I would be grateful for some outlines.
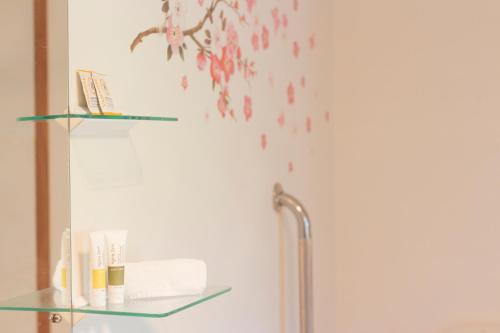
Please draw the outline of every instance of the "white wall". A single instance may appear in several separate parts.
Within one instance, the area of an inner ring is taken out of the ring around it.
[[[89,316],[76,327],[76,332],[196,332],[298,332],[296,247],[296,223],[289,214],[281,218],[272,210],[271,197],[274,182],[281,181],[286,189],[303,200],[309,210],[314,226],[316,324],[318,332],[330,332],[332,325],[333,292],[332,233],[332,165],[331,152],[332,124],[327,121],[330,95],[330,5],[322,1],[300,3],[298,12],[292,9],[293,2],[258,2],[246,25],[238,28],[243,52],[255,60],[259,75],[249,84],[238,78],[232,78],[231,95],[237,119],[221,118],[217,110],[217,93],[212,91],[208,72],[198,72],[195,48],[189,39],[185,63],[176,57],[167,63],[165,36],[150,36],[132,55],[128,48],[136,33],[162,22],[159,1],[89,1],[70,2],[70,101],[77,102],[74,70],[84,68],[106,73],[117,105],[125,112],[140,115],[178,116],[180,123],[140,123],[131,130],[129,137],[121,140],[71,139],[72,230],[122,228],[129,230],[129,261],[183,257],[201,258],[208,263],[210,285],[232,285],[233,291],[228,295],[163,320],[147,320]],[[261,32],[262,23],[270,29],[270,49],[254,53],[250,41],[253,31]],[[289,27],[274,35],[271,11],[275,6],[288,15]],[[203,13],[197,1],[190,1],[187,24],[195,24]],[[246,94],[252,96],[253,116],[247,123],[243,115],[243,98]],[[287,102],[287,85],[293,81],[296,91],[296,103],[290,107]],[[294,39],[301,43],[300,57],[296,60],[292,54]],[[180,87],[183,74],[189,79],[189,88],[185,91]],[[277,120],[282,111],[286,116],[286,125],[281,129]],[[260,142],[262,133],[267,135],[269,145],[263,150]],[[317,47],[310,50],[308,38],[314,33]],[[306,118],[312,118],[312,132],[306,132]],[[299,83],[303,74],[307,80],[304,89]],[[272,87],[269,82],[270,72],[275,80]],[[287,255],[281,260],[279,251],[286,251]],[[293,172],[288,171],[289,162],[293,162]],[[246,12],[246,2],[241,2],[242,11]],[[280,250],[280,236],[285,248]]]
[[[500,48],[496,41],[499,29],[500,9],[497,1],[463,1],[433,0],[403,1],[335,0],[333,10],[334,36],[335,209],[336,331],[344,333],[498,332],[500,320],[500,268],[498,264],[499,242],[498,172],[500,165],[499,144],[500,133],[499,126]]]

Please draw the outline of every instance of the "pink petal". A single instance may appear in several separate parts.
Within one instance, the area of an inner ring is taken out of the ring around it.
[[[285,116],[283,112],[282,112],[278,118],[277,120],[280,127],[283,128],[285,124]]]
[[[247,121],[249,121],[252,116],[253,113],[252,108],[252,101],[250,97],[249,96],[245,96],[244,99],[244,110],[243,110],[246,122]]]
[[[186,75],[185,74],[182,78],[181,83],[181,87],[186,91],[188,87],[188,80]]]
[[[295,91],[294,87],[292,83],[289,83],[287,90],[288,99],[288,103],[291,105],[294,104],[295,100]]]
[[[315,48],[316,42],[315,36],[316,35],[312,34],[309,39],[309,46],[311,50]]]
[[[264,150],[266,150],[268,142],[267,143],[267,138],[266,134],[262,134],[261,137],[261,148]]]
[[[312,130],[312,121],[311,117],[307,117],[306,120],[306,130],[309,134]]]
[[[299,57],[300,49],[299,43],[296,40],[293,44],[293,54],[295,58],[298,58]]]

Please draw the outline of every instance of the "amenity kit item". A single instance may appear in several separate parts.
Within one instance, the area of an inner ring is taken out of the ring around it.
[[[153,261],[147,261],[135,263],[125,263],[127,235],[127,230],[114,230],[98,232],[71,232],[67,228],[61,238],[61,258],[57,265],[53,280],[54,287],[60,292],[54,295],[55,304],[66,305],[71,305],[77,308],[87,305],[89,300],[91,307],[102,307],[108,304],[122,304],[127,299],[142,299],[177,296],[198,295],[205,290],[207,282],[207,267],[203,261],[191,259],[180,259]]]
[[[107,246],[108,272],[108,302],[111,304],[119,304],[124,303],[125,299],[125,256],[127,232],[123,230],[121,231],[106,231],[105,233]]]
[[[100,108],[103,113],[110,112],[114,112],[114,104],[107,84],[105,80],[105,75],[97,73],[92,73],[92,78],[96,91],[99,103]]]
[[[60,280],[59,281],[60,287],[62,294],[62,302],[65,304],[69,304],[70,300],[70,296],[69,281],[70,276],[69,276],[68,272],[70,265],[71,256],[70,237],[70,230],[66,229],[62,234],[61,243],[61,250],[60,273],[58,276]]]
[[[90,246],[89,256],[90,270],[90,296],[89,294],[90,301],[90,305],[97,307],[106,305],[107,292],[106,291],[106,263],[105,256],[106,248],[105,237],[102,232],[89,232]]]
[[[100,113],[98,96],[92,76],[92,71],[80,70],[79,69],[78,73],[83,90],[87,106],[90,113]]]
[[[199,295],[205,290],[207,283],[207,269],[206,265],[203,261],[190,259],[172,259],[174,260],[152,261],[148,261],[136,263],[127,263],[126,267],[127,273],[125,277],[126,295],[127,299],[137,299],[146,298],[165,297],[189,295]]]
[[[105,75],[87,70],[78,70],[77,72],[79,76],[88,110],[87,112],[92,114],[115,115],[120,115],[121,113],[114,112],[114,103],[105,79]]]

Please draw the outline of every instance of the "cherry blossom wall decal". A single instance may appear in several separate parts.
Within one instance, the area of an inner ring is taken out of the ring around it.
[[[262,37],[262,47],[264,50],[269,48],[269,32],[268,28],[264,25],[262,28],[261,39]]]
[[[290,82],[287,88],[287,98],[288,102],[290,105],[294,104],[295,100],[295,89],[293,83]]]
[[[276,7],[272,9],[271,13],[273,20],[274,32],[277,33],[281,23],[279,13],[279,9]]]
[[[312,131],[312,119],[309,115],[306,119],[306,132],[309,133]]]
[[[217,109],[223,119],[228,115],[234,118],[235,114],[231,105],[230,90],[230,80],[238,72],[247,82],[256,76],[255,63],[244,56],[239,41],[239,35],[236,29],[234,21],[240,24],[245,21],[244,16],[239,13],[239,2],[226,0],[212,0],[206,11],[197,24],[191,27],[185,27],[186,2],[182,0],[163,0],[161,9],[165,17],[164,23],[160,26],[152,27],[137,34],[130,47],[131,52],[135,51],[145,38],[154,34],[164,34],[168,45],[166,57],[167,61],[178,55],[184,61],[189,48],[188,43],[194,44],[196,51],[196,67],[203,72],[208,66],[213,90],[218,94]],[[269,32],[265,26],[262,31],[263,45],[267,48],[269,44]],[[252,12],[256,0],[247,0],[248,11]],[[182,87],[187,90],[187,77],[186,82],[182,81]],[[198,5],[203,6],[205,1],[198,0]],[[256,44],[260,42],[260,36],[256,35]],[[249,120],[251,116],[245,114],[245,119]],[[226,17],[226,11],[230,12]],[[243,107],[247,110],[247,104]]]
[[[293,54],[295,58],[298,58],[300,53],[300,46],[298,42],[296,40],[293,44]]]
[[[306,81],[305,76],[302,76],[300,80],[300,84],[302,88],[305,88],[306,84]]]
[[[285,114],[282,112],[281,112],[277,120],[279,127],[283,128],[285,125]]]
[[[180,88],[187,93],[193,93],[198,90],[193,89],[198,81],[196,75],[205,76],[208,80],[207,88],[211,87],[213,100],[200,114],[205,123],[209,124],[212,117],[227,120],[242,120],[238,124],[261,126],[262,121],[272,122],[272,127],[267,126],[252,133],[253,143],[264,153],[274,147],[279,150],[280,140],[275,141],[274,131],[280,131],[280,135],[295,140],[299,140],[312,132],[314,126],[315,131],[321,130],[324,123],[334,122],[333,115],[327,110],[323,110],[317,115],[305,110],[303,105],[312,95],[316,101],[319,95],[314,78],[302,63],[308,61],[311,52],[318,48],[316,34],[320,32],[312,30],[304,35],[295,33],[299,27],[289,30],[296,22],[299,9],[299,0],[276,0],[272,2],[261,0],[161,0],[162,23],[138,33],[130,45],[130,52],[137,52],[140,45],[151,35],[162,36],[159,40],[165,47],[165,60],[168,66],[172,66],[172,61],[178,61],[186,67],[192,66],[192,70],[183,67],[180,76]],[[284,169],[293,175],[297,173],[297,167],[289,156],[282,161]],[[262,87],[252,87],[253,82],[264,84],[276,106],[273,110],[268,109],[268,95],[262,93]],[[300,69],[305,68],[307,72],[290,72],[282,66],[278,66],[278,62]],[[259,67],[265,75],[259,81],[253,56],[258,60]],[[193,11],[187,19],[186,13],[188,4]],[[257,112],[267,111],[268,115],[262,113],[256,117]]]
[[[316,43],[316,39],[315,34],[312,34],[309,38],[309,46],[311,50],[315,49]]]
[[[250,120],[250,117],[251,119],[253,113],[252,106],[252,101],[250,97],[249,96],[245,96],[244,99],[244,107],[243,111],[245,118],[246,121]]]
[[[188,79],[186,75],[183,75],[181,79],[181,87],[182,87],[184,91],[186,91],[188,87]]]
[[[266,150],[268,143],[267,139],[267,135],[266,134],[262,134],[261,137],[261,146],[262,150]]]

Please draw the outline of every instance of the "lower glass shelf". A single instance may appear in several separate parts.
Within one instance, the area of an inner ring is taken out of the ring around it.
[[[57,304],[57,299],[60,297],[59,292],[53,289],[45,289],[21,296],[5,301],[0,302],[0,311],[21,311],[44,312],[54,312],[65,313],[69,312],[91,314],[126,316],[156,318],[161,318],[170,316],[176,313],[205,302],[231,291],[232,287],[208,287],[201,295],[134,300],[128,300],[125,304],[115,305],[108,305],[104,307],[92,307],[88,306],[72,309],[68,306],[62,306]]]

